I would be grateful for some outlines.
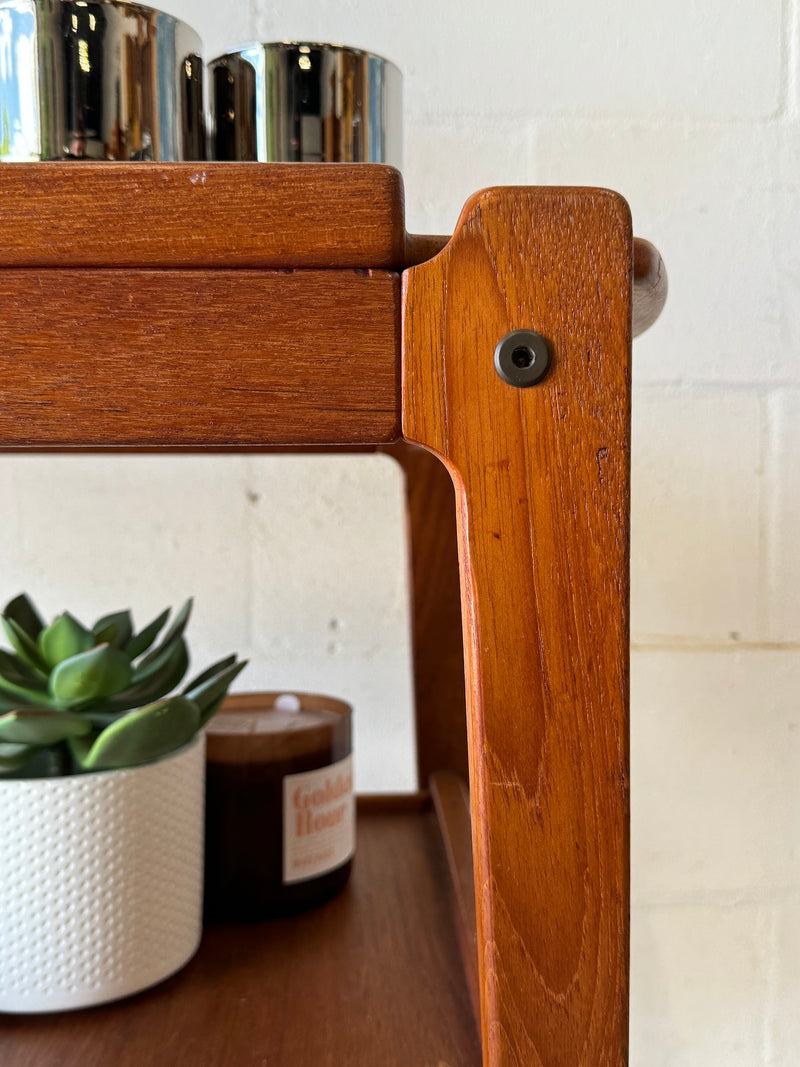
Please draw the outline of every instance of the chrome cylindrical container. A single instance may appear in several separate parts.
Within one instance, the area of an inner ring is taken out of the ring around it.
[[[190,27],[174,17],[142,5],[111,0],[0,0],[0,162],[66,159],[113,160],[200,160],[205,158],[203,75],[200,38]]]
[[[396,66],[379,55],[329,43],[255,43],[211,61],[209,88],[211,98],[212,152],[215,159],[302,162],[374,162],[400,166],[402,145],[402,75]]]

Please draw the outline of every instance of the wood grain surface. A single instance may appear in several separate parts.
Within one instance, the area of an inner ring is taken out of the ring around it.
[[[627,1060],[628,930],[628,530],[631,298],[650,293],[633,326],[644,329],[663,304],[667,278],[657,254],[632,243],[627,205],[613,194],[597,190],[491,189],[472,198],[445,250],[435,238],[407,238],[402,221],[402,181],[388,168],[216,164],[212,165],[37,164],[0,168],[0,448],[248,449],[353,447],[392,441],[399,434],[399,281],[380,269],[423,259],[404,279],[403,433],[442,458],[455,485],[464,614],[481,1024],[484,1067],[619,1067]],[[0,1059],[5,1067],[151,1062],[155,1047],[168,1063],[472,1067],[481,1060],[446,892],[446,868],[429,819],[365,808],[352,889],[320,912],[266,928],[210,931],[199,957],[172,982],[124,1004],[73,1015],[0,1020]],[[417,613],[415,648],[427,646],[416,678],[425,711],[420,723],[420,773],[464,762],[464,715],[452,679],[460,668],[452,590],[453,493],[430,458],[398,445],[409,478]],[[542,384],[520,391],[500,381],[493,368],[493,349],[504,333],[524,326],[543,333],[555,357]],[[438,706],[445,728],[427,719]]]
[[[394,273],[375,271],[156,271],[152,270],[0,269],[0,448],[85,447],[255,447],[267,445],[373,443],[398,437],[399,279]]]
[[[431,775],[430,783],[432,800],[439,824],[448,864],[455,917],[465,974],[476,1020],[480,1018],[480,982],[478,968],[478,956],[471,818],[469,792],[462,778],[450,771],[439,771]]]
[[[259,924],[208,928],[197,956],[180,974],[150,991],[113,1005],[54,1015],[0,1017],[0,1062],[6,1067],[258,1067],[476,1067],[480,1062],[479,1038],[463,976],[446,883],[447,871],[434,817],[429,813],[359,815],[357,851],[351,881],[344,893],[322,907],[291,919]]]
[[[455,504],[452,479],[442,462],[426,449],[399,441],[380,448],[403,466],[405,480],[411,578],[410,612],[411,616],[418,778],[421,787],[426,788],[433,771],[452,770],[466,780],[468,774],[465,685]]]
[[[458,501],[468,683],[471,794],[484,1060],[486,1067],[618,1067],[627,1061],[629,845],[628,754],[628,551],[632,236],[627,204],[607,191],[551,189],[489,189],[468,202],[453,240],[438,257],[405,273],[403,435],[442,455],[453,473]],[[503,382],[493,369],[494,346],[508,331],[530,328],[545,336],[554,357],[550,373],[539,385],[522,391]]]
[[[667,272],[661,254],[651,242],[641,238],[634,238],[633,277],[633,337],[637,337],[656,322],[666,303],[668,288]],[[406,243],[406,262],[408,266],[416,265],[432,258],[450,242],[450,236],[418,235],[408,235]]]
[[[394,168],[373,164],[139,163],[56,162],[0,165],[0,266],[111,266],[192,267],[401,268],[406,260],[402,177]]]
[[[61,162],[5,165],[0,168],[0,267],[110,267],[387,268],[399,270],[431,259],[448,243],[449,236],[409,234],[405,232],[403,179],[394,168],[376,164],[140,163]],[[636,239],[634,262],[634,337],[654,322],[665,304],[668,278],[658,251],[647,241]]]

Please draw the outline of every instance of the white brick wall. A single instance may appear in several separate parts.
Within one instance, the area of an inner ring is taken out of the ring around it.
[[[770,1045],[763,1034],[771,1006],[770,912],[751,904],[734,909],[712,903],[663,906],[634,910],[632,928],[631,1067],[754,1067],[761,1064],[796,1064],[796,1045],[786,1059],[767,1058]]]
[[[305,457],[297,456],[23,456],[4,456],[0,462],[0,484],[7,502],[6,519],[0,526],[0,557],[6,596],[26,588],[48,616],[68,607],[88,623],[106,610],[132,606],[137,622],[145,624],[165,606],[195,595],[195,609],[189,632],[194,667],[199,668],[234,650],[251,661],[235,686],[240,690],[287,689],[330,693],[353,702],[358,786],[362,791],[404,790],[416,785],[408,627],[405,605],[406,563],[401,472],[393,460],[381,455]]]
[[[635,644],[757,641],[760,636],[761,525],[759,517],[764,413],[757,393],[648,386],[634,389],[633,420],[634,430],[631,569],[632,593],[632,627]]]
[[[800,805],[797,794],[800,759],[800,650],[701,651],[652,649],[634,654],[632,686],[632,1064],[653,1067],[723,1067],[790,1067],[798,1062],[800,1038],[796,1009],[800,986]]]
[[[161,0],[201,30],[209,57],[251,37],[342,40],[389,54],[405,71],[408,227],[429,233],[451,230],[465,197],[483,185],[521,182],[610,185],[630,198],[637,232],[654,240],[667,260],[672,294],[662,321],[635,347],[633,571],[633,938],[632,1063],[637,1067],[792,1067],[800,1061],[800,868],[800,33],[800,0],[608,0],[482,0],[377,4],[359,0],[250,0],[240,4]],[[412,759],[398,475],[384,460],[292,458],[290,474],[273,458],[88,459],[4,458],[0,480],[6,506],[0,532],[4,586],[38,589],[57,572],[63,588],[45,607],[83,603],[91,586],[107,588],[111,604],[134,602],[142,615],[193,590],[202,652],[232,645],[254,654],[248,685],[312,686],[353,696],[357,706],[359,778],[364,789],[409,785]]]
[[[717,903],[726,907],[789,898],[800,891],[800,802],[796,796],[800,730],[797,694],[800,689],[800,651],[678,651],[654,649],[636,653],[632,667],[632,753],[633,839],[632,894],[637,907]]]

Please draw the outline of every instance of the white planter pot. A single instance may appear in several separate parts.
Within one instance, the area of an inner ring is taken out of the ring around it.
[[[134,768],[48,779],[0,780],[0,1012],[40,1012],[78,1008],[110,1001],[139,991],[165,979],[189,961],[200,943],[202,916],[205,742],[203,732],[192,743],[168,757]]]

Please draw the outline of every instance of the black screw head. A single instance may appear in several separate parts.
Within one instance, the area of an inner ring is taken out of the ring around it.
[[[551,360],[549,348],[544,338],[532,330],[514,330],[502,338],[496,347],[494,355],[495,368],[502,379],[512,386],[524,388],[537,384],[547,373]]]

